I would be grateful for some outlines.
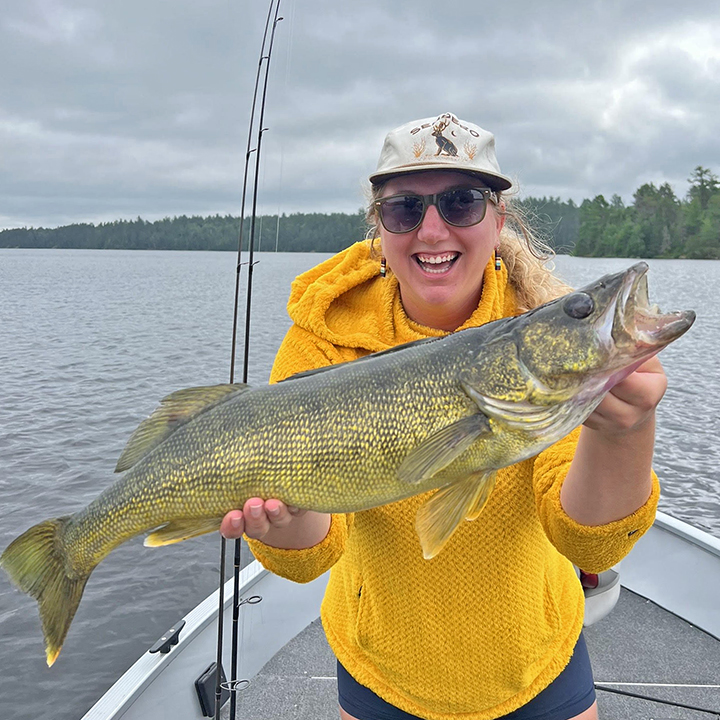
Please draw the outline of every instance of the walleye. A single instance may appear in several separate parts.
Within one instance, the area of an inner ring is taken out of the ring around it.
[[[0,558],[0,563],[17,586],[38,601],[49,666],[56,660],[92,570],[115,547],[139,533],[151,531],[144,544],[151,546],[170,544],[217,529],[224,514],[254,496],[277,499],[300,508],[339,513],[357,512],[437,489],[418,511],[416,526],[425,558],[436,555],[463,519],[476,519],[492,490],[497,470],[535,455],[582,424],[612,386],[691,327],[696,315],[691,311],[665,314],[648,305],[646,263],[640,263],[526,313],[436,339],[422,340],[341,365],[302,373],[272,386],[223,385],[175,391],[134,431],[115,468],[126,475],[77,514],[43,521],[13,541]]]

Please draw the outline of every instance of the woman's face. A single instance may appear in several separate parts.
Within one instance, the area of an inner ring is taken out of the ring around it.
[[[505,218],[498,214],[493,203],[488,202],[487,212],[480,223],[467,227],[457,227],[447,224],[438,213],[437,207],[429,205],[420,226],[411,232],[400,234],[389,233],[380,223],[380,232],[383,253],[389,266],[398,279],[403,306],[408,316],[416,322],[437,329],[454,330],[470,317],[479,302],[484,270],[499,241],[499,234]],[[453,171],[440,170],[406,174],[389,180],[382,193],[383,197],[407,192],[426,195],[457,187],[482,187],[481,181],[465,174]]]

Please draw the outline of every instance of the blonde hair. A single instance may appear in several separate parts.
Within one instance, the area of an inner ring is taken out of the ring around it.
[[[528,213],[513,201],[512,196],[507,193],[495,192],[496,202],[492,204],[494,212],[505,217],[506,221],[499,238],[499,252],[507,268],[509,280],[515,291],[519,309],[524,312],[563,295],[572,289],[553,274],[553,259],[555,254],[551,247],[536,233],[532,231]],[[368,199],[366,219],[369,228],[367,236],[373,238],[373,252],[377,252],[374,246],[375,239],[379,238],[379,218],[373,203],[382,196],[385,182],[365,188]]]

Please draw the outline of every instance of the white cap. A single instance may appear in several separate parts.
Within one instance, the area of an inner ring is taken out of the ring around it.
[[[386,137],[376,170],[369,178],[371,183],[377,183],[404,173],[441,169],[450,169],[479,176],[491,190],[502,191],[512,187],[512,181],[501,173],[496,157],[494,135],[474,124],[459,120],[453,113],[445,113],[435,118],[428,118],[411,122],[393,130]]]

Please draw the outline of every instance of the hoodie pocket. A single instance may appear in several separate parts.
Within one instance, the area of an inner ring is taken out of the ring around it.
[[[357,609],[355,623],[355,634],[357,643],[361,647],[366,648],[368,639],[368,601],[366,587],[361,580],[357,590]]]

